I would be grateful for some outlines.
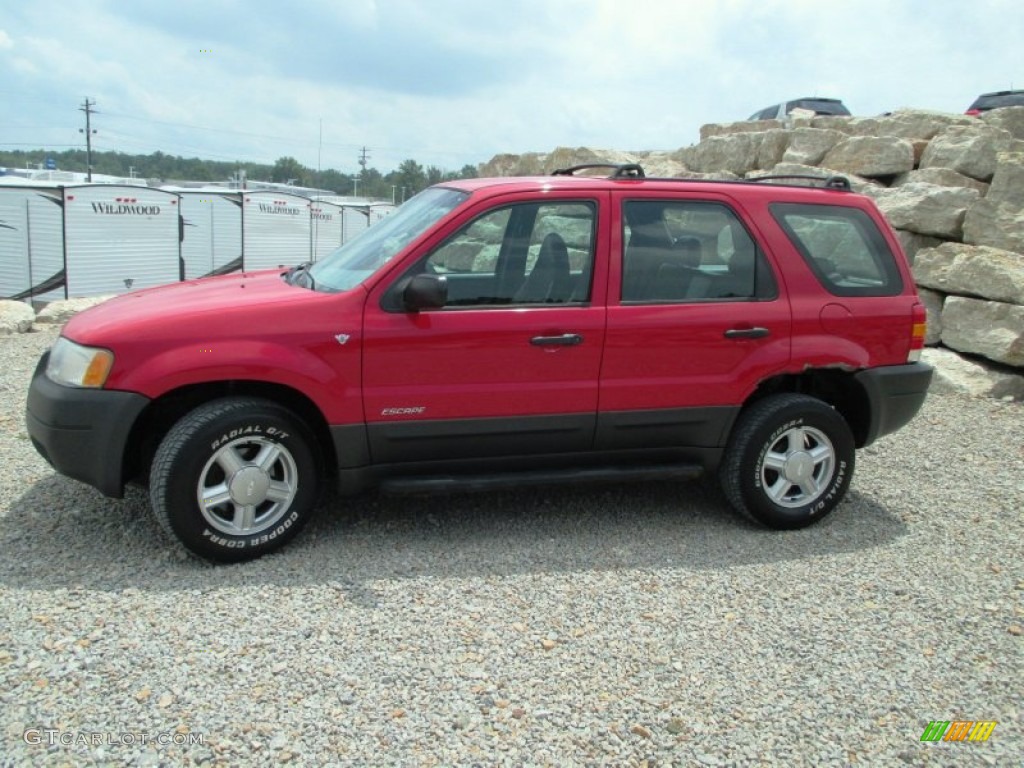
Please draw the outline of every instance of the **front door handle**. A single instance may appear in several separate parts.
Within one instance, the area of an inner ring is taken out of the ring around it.
[[[552,336],[536,336],[530,339],[530,344],[537,346],[574,346],[582,343],[583,339],[582,335],[571,333]]]
[[[754,328],[732,329],[724,331],[724,336],[729,339],[746,338],[756,339],[765,337],[771,334],[769,329],[761,327],[752,327]]]

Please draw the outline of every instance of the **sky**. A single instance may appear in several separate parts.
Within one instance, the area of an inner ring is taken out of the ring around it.
[[[499,153],[545,152],[561,146],[632,150],[673,150],[698,142],[701,124],[740,120],[773,103],[809,95],[841,98],[855,115],[875,115],[906,106],[960,113],[982,92],[1024,87],[1024,3],[1019,0],[437,0],[174,0],[0,0],[0,149],[84,149],[82,102],[95,101],[94,148],[136,154],[163,153],[214,160],[268,163],[289,155],[308,167],[356,173],[362,147],[368,151],[368,165],[386,173],[408,158],[449,171],[487,161]]]

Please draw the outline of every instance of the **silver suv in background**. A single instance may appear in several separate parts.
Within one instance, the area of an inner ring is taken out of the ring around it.
[[[986,93],[979,96],[966,111],[967,115],[977,116],[987,111],[1000,108],[1014,106],[1024,106],[1024,90],[1007,90],[996,92]]]
[[[850,116],[850,112],[840,100],[821,97],[805,97],[770,106],[758,111],[750,116],[749,120],[755,120],[784,119],[789,113],[798,108],[812,111],[817,115],[827,115]]]

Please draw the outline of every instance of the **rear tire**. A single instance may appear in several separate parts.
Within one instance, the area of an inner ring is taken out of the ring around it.
[[[169,431],[156,451],[150,472],[150,500],[157,522],[187,549],[200,557],[223,562],[236,562],[255,558],[284,546],[306,525],[315,508],[319,470],[314,439],[305,424],[291,412],[273,402],[255,398],[226,398],[209,402],[184,415]]]
[[[822,519],[835,509],[849,488],[855,465],[855,446],[849,425],[836,410],[822,401],[805,395],[783,394],[761,400],[742,413],[733,430],[719,474],[723,491],[734,508],[768,527],[776,529],[795,529],[805,527]]]

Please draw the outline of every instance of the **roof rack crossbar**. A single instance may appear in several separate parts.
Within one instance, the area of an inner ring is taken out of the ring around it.
[[[847,191],[851,191],[852,188],[848,178],[839,175],[821,176],[817,176],[805,174],[784,174],[780,175],[772,175],[746,178],[747,181],[756,182],[787,180],[795,179],[798,180],[807,180],[821,182],[823,187]]]
[[[624,178],[645,178],[645,173],[642,167],[636,163],[615,164],[601,163],[593,163],[589,164],[582,164],[566,168],[556,169],[550,175],[557,176],[572,176],[579,171],[591,169],[612,169],[613,173],[608,177],[613,179]]]

